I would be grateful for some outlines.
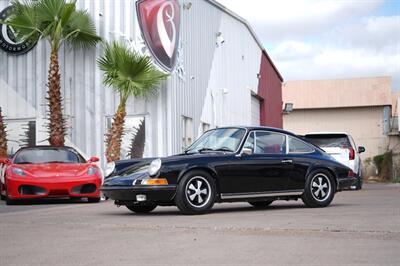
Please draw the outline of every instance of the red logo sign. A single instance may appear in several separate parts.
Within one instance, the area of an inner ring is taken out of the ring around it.
[[[175,65],[177,56],[177,50],[179,42],[180,28],[180,8],[178,0],[139,0],[136,5],[139,23],[142,33],[144,39],[148,48],[153,56],[162,68],[168,71],[172,71]]]

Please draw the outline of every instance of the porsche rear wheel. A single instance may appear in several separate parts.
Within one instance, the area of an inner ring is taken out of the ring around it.
[[[320,169],[322,170],[317,170],[310,173],[307,179],[305,186],[304,192],[302,196],[302,200],[307,207],[325,207],[329,205],[332,201],[334,197],[335,191],[335,183],[331,174],[328,171]]]
[[[196,171],[191,171],[184,175],[179,183],[175,199],[175,202],[180,211],[184,214],[202,214],[206,212],[211,209],[215,201],[216,195],[216,186],[213,178],[207,173],[203,171],[195,170]]]
[[[264,201],[250,201],[249,204],[257,208],[265,208],[272,204],[273,200],[266,200]]]
[[[131,211],[137,213],[148,213],[154,210],[157,206],[158,205],[149,204],[145,204],[147,205],[126,205],[127,208]]]

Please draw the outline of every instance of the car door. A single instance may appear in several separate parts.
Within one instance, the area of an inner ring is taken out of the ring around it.
[[[250,132],[243,146],[242,152],[233,159],[229,168],[229,172],[222,178],[221,189],[223,193],[250,193],[273,192],[286,190],[288,181],[287,172],[293,166],[287,161],[286,150],[286,135],[278,132],[257,130]]]
[[[286,173],[288,178],[287,189],[291,191],[300,190],[304,189],[306,177],[308,170],[312,164],[314,160],[311,155],[315,153],[315,149],[309,144],[298,138],[292,136],[288,136],[287,139],[288,146],[286,158],[287,162],[291,165]]]

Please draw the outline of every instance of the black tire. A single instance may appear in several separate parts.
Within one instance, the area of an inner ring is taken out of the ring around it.
[[[256,208],[265,208],[272,204],[272,202],[275,200],[266,200],[264,201],[252,201],[248,202],[248,203]]]
[[[184,175],[180,181],[178,186],[177,191],[175,198],[175,204],[183,214],[193,215],[196,214],[201,214],[205,213],[211,209],[214,204],[216,196],[216,187],[214,179],[207,173],[203,171],[195,170],[189,172]]]
[[[7,197],[6,196],[5,202],[6,200],[6,205],[16,205],[17,201],[16,203],[16,200],[12,200]]]
[[[361,170],[359,170],[360,174],[359,172],[358,180],[356,186],[356,190],[361,190],[363,185],[363,179]]]
[[[154,210],[157,206],[158,205],[149,204],[145,204],[147,205],[126,205],[127,208],[131,211],[137,213],[148,213]]]
[[[100,202],[101,198],[99,197],[97,198],[88,198],[88,202],[91,203],[96,203]]]
[[[5,201],[7,197],[4,195],[3,196],[0,192],[0,199],[4,201]],[[3,191],[4,190],[3,185],[0,181],[0,191]]]
[[[302,200],[307,207],[313,207],[311,208],[320,207],[325,207],[329,205],[332,201],[334,197],[336,190],[336,184],[330,172],[326,170],[320,169],[311,172],[308,176],[306,182],[304,192],[302,196]]]

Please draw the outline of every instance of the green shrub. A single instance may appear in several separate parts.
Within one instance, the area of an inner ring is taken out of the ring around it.
[[[378,172],[379,176],[383,179],[390,180],[392,179],[392,153],[393,152],[389,151],[383,154],[373,157],[373,160],[378,170]]]

